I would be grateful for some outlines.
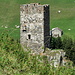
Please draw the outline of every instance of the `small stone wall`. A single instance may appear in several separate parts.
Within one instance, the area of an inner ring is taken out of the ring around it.
[[[65,52],[62,50],[54,50],[46,49],[45,53],[41,53],[41,55],[43,55],[47,56],[48,61],[50,64],[51,65],[55,67],[62,66],[64,66],[64,62],[65,64],[64,60],[65,56]]]

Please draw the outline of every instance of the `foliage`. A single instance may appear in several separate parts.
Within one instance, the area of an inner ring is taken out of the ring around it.
[[[68,67],[71,65],[56,68],[52,66],[51,67],[47,60],[46,56],[35,55],[31,53],[31,52],[28,48],[28,51],[23,50],[18,40],[17,41],[7,35],[6,37],[3,33],[1,38],[0,36],[0,75],[34,75],[32,74],[37,75],[65,75],[63,74],[70,75],[74,75],[75,73],[74,71],[75,67]]]
[[[60,37],[56,38],[52,37],[51,40],[50,45],[52,50],[53,49],[63,49],[66,53],[66,55],[64,55],[68,58],[66,59],[71,59],[69,60],[73,61],[74,65],[75,63],[75,40],[73,40],[73,39],[69,37],[64,37],[61,41],[61,38]]]
[[[75,63],[75,40],[70,39],[72,38],[67,37],[63,39],[63,49],[66,53],[66,57],[72,61],[73,61],[74,65]]]
[[[51,37],[50,46],[52,49],[61,49],[62,47],[62,42],[61,37],[56,37],[58,38]]]
[[[73,41],[72,38],[66,37],[63,39],[63,47],[64,51],[66,49],[71,49],[73,45]]]

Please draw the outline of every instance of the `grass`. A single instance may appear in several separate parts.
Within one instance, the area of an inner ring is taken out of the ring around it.
[[[20,4],[33,3],[33,2],[35,3],[37,2],[43,4],[49,4],[50,6],[50,25],[51,29],[55,27],[58,27],[62,29],[64,33],[64,35],[67,35],[73,38],[75,37],[74,31],[75,33],[75,26],[74,28],[75,22],[75,0],[0,0],[0,35],[2,32],[6,32],[7,29],[9,34],[11,33],[10,37],[11,36],[16,39],[19,39],[20,38],[19,34],[20,35],[19,29],[17,29],[16,30],[15,25],[20,25],[20,8],[19,10]],[[8,28],[6,29],[1,26],[8,26]],[[60,12],[62,13],[58,13],[58,10],[62,11]],[[71,29],[70,31],[67,29]]]
[[[72,63],[72,62],[70,63],[69,61],[68,64],[65,66],[60,66],[59,68],[59,65],[56,69],[54,66],[50,66],[50,62],[49,64],[47,60],[50,58],[47,59],[47,56],[43,55],[40,54],[40,55],[33,53],[32,53],[30,49],[24,48],[27,50],[23,50],[23,49],[18,41],[15,40],[8,36],[1,35],[3,36],[5,37],[0,37],[0,75],[75,75],[75,65],[73,68]],[[54,51],[51,55],[52,56],[53,54],[53,57],[55,53]]]

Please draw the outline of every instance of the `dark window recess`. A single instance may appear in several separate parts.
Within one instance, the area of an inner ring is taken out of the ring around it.
[[[25,20],[24,23],[26,23]]]
[[[26,32],[26,30],[21,30],[24,32]]]
[[[26,26],[24,26],[22,31],[24,32],[28,31],[27,30]]]
[[[29,39],[31,39],[31,35],[29,33],[28,38]]]
[[[62,65],[62,61],[63,59],[61,55],[60,60],[60,65]]]

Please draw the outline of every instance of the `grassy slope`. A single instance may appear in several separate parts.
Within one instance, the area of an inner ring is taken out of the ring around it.
[[[19,29],[17,29],[16,30],[15,25],[20,25],[19,20],[19,8],[20,4],[31,3],[32,2],[36,3],[37,2],[43,4],[50,4],[50,11],[51,17],[50,15],[51,23],[50,21],[51,28],[56,27],[57,27],[61,28],[64,32],[65,35],[68,35],[74,38],[75,36],[74,32],[75,28],[74,27],[75,23],[74,19],[75,21],[75,4],[74,0],[0,0],[0,29],[0,33],[4,32],[7,33],[5,32],[10,33],[8,34],[14,37],[14,38],[18,38],[19,40]],[[1,27],[2,26],[8,26],[8,28],[4,29],[6,28]],[[62,11],[61,12],[59,15],[58,10]],[[72,30],[68,31],[69,27],[71,29]]]
[[[24,49],[26,50],[23,50],[20,44],[18,44],[20,43],[16,41],[8,36],[4,36],[6,37],[0,37],[0,75],[75,75],[75,67],[72,67],[72,65],[68,60],[69,64],[70,65],[65,66],[61,66],[57,68],[54,67],[49,65],[48,63],[46,58],[47,58],[45,54],[45,56],[42,54],[38,55],[34,53],[31,53],[31,50],[27,48]],[[52,52],[51,56],[53,54]],[[49,53],[48,54],[49,56]]]

